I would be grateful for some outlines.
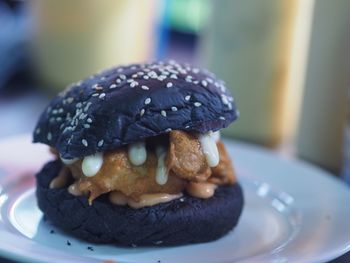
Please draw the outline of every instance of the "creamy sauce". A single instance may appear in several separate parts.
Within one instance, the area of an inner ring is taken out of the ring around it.
[[[65,186],[67,184],[69,177],[69,171],[68,167],[64,166],[59,173],[57,177],[56,177],[51,181],[49,186],[51,190],[52,189],[61,188]]]
[[[216,142],[218,142],[220,140],[221,134],[220,136],[220,131],[215,131],[217,132],[210,132],[211,136],[214,140]]]
[[[70,165],[79,160],[77,159],[79,158],[67,159],[63,158],[60,156],[61,161],[66,165]]]
[[[83,195],[83,191],[82,193],[78,188],[78,186],[75,182],[74,184],[71,184],[68,188],[68,192],[71,194],[75,196],[79,196]]]
[[[133,165],[138,166],[144,164],[147,158],[147,154],[145,144],[145,142],[137,142],[139,143],[134,143],[128,146],[128,154],[129,160]]]
[[[167,153],[165,148],[161,146],[157,146],[156,151],[157,159],[158,157],[156,172],[156,182],[160,185],[165,185],[168,179],[168,173],[167,168],[165,163],[166,153]]]
[[[83,173],[85,176],[90,177],[94,176],[98,173],[101,168],[103,164],[103,154],[101,153],[96,153],[96,154],[88,156],[83,159],[82,165],[82,169]]]
[[[176,194],[156,193],[158,194],[145,194],[140,196],[140,200],[137,202],[126,196],[120,192],[118,191],[114,191],[109,194],[109,199],[113,204],[120,205],[128,205],[131,207],[136,209],[144,207],[152,206],[157,204],[162,203],[168,202],[178,198],[182,197],[182,193]]]
[[[215,139],[211,132],[208,133],[199,135],[199,140],[204,154],[206,158],[207,162],[210,167],[214,167],[218,165],[219,163],[219,154]]]
[[[217,187],[217,185],[210,183],[197,183],[191,182],[187,184],[186,189],[187,193],[194,197],[206,199],[212,197],[214,194]]]
[[[128,201],[128,199],[124,194],[119,191],[111,191],[109,195],[109,199],[112,204],[121,205],[127,205]]]

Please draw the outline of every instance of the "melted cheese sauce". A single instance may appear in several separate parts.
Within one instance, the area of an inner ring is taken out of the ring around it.
[[[199,140],[204,154],[206,158],[207,162],[210,167],[214,167],[218,165],[219,163],[219,154],[215,139],[212,132],[209,132],[205,134],[201,134],[199,137]]]
[[[198,183],[190,182],[186,187],[186,191],[192,196],[199,198],[207,199],[213,196],[217,187],[217,185],[210,183]]]
[[[61,188],[65,186],[68,182],[69,176],[69,171],[68,167],[64,166],[59,173],[57,177],[56,177],[51,181],[49,186],[51,190],[52,189]]]
[[[182,193],[176,194],[156,193],[158,194],[145,194],[140,196],[140,200],[137,202],[125,196],[125,195],[118,191],[114,191],[109,194],[109,199],[113,204],[120,205],[128,205],[133,208],[136,209],[144,207],[152,206],[157,204],[162,203],[168,202],[178,198],[182,197]]]
[[[82,193],[78,188],[77,184],[75,183],[71,184],[68,188],[68,192],[71,194],[75,196],[79,196],[83,195],[83,191]]]
[[[147,158],[147,154],[145,142],[137,142],[139,143],[134,143],[128,146],[128,154],[129,160],[133,165],[138,166],[144,164]]]
[[[88,177],[91,177],[97,174],[101,168],[103,163],[103,154],[101,153],[96,153],[96,154],[88,156],[83,159],[82,166],[82,170],[84,175]]]
[[[165,148],[161,146],[157,146],[156,151],[157,159],[158,157],[156,172],[156,182],[160,185],[165,185],[168,179],[168,171],[165,162],[167,152]]]

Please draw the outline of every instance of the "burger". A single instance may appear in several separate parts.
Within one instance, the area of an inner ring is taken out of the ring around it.
[[[220,238],[236,226],[243,207],[243,196],[232,163],[219,134],[221,128],[225,128],[239,116],[236,106],[223,81],[219,80],[210,72],[172,61],[122,66],[111,68],[69,86],[52,100],[40,117],[34,132],[34,142],[46,143],[55,157],[53,161],[48,162],[36,176],[37,182],[36,193],[39,207],[48,221],[78,238],[95,243],[111,243],[127,246],[164,246],[206,242]]]

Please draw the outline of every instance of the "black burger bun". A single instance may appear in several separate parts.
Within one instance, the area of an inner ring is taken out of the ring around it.
[[[90,207],[86,196],[77,197],[68,193],[67,188],[50,189],[49,185],[52,179],[57,176],[62,166],[61,161],[51,161],[45,165],[41,171],[36,175],[37,181],[37,197],[39,206],[49,221],[77,237],[90,242],[99,243],[113,243],[128,246],[166,246],[206,242],[218,239],[234,228],[237,223],[243,207],[243,197],[241,188],[238,183],[231,186],[220,186],[216,189],[214,197],[207,199],[200,199],[185,195],[179,199],[149,207],[134,209],[128,206],[120,206],[111,204],[106,195],[97,198]]]
[[[41,116],[36,126],[34,134],[34,142],[41,142],[57,149],[63,158],[68,159],[77,158],[112,149],[150,137],[166,133],[171,130],[183,130],[204,133],[210,131],[216,131],[226,127],[239,116],[233,99],[223,81],[217,79],[213,73],[171,61],[115,67],[73,84],[53,99]]]

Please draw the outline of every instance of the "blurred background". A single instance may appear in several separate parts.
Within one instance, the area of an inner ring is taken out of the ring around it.
[[[219,1],[201,0],[106,0],[102,1],[84,0],[34,0],[22,1],[0,0],[0,138],[31,132],[39,115],[51,97],[70,83],[81,79],[101,69],[114,65],[160,59],[173,59],[209,69],[225,80],[235,97],[242,117],[223,133],[227,136],[271,148],[282,154],[303,159],[330,171],[336,175],[350,181],[350,135],[349,122],[350,34],[350,0],[294,0],[290,1],[274,0],[223,0]]]

